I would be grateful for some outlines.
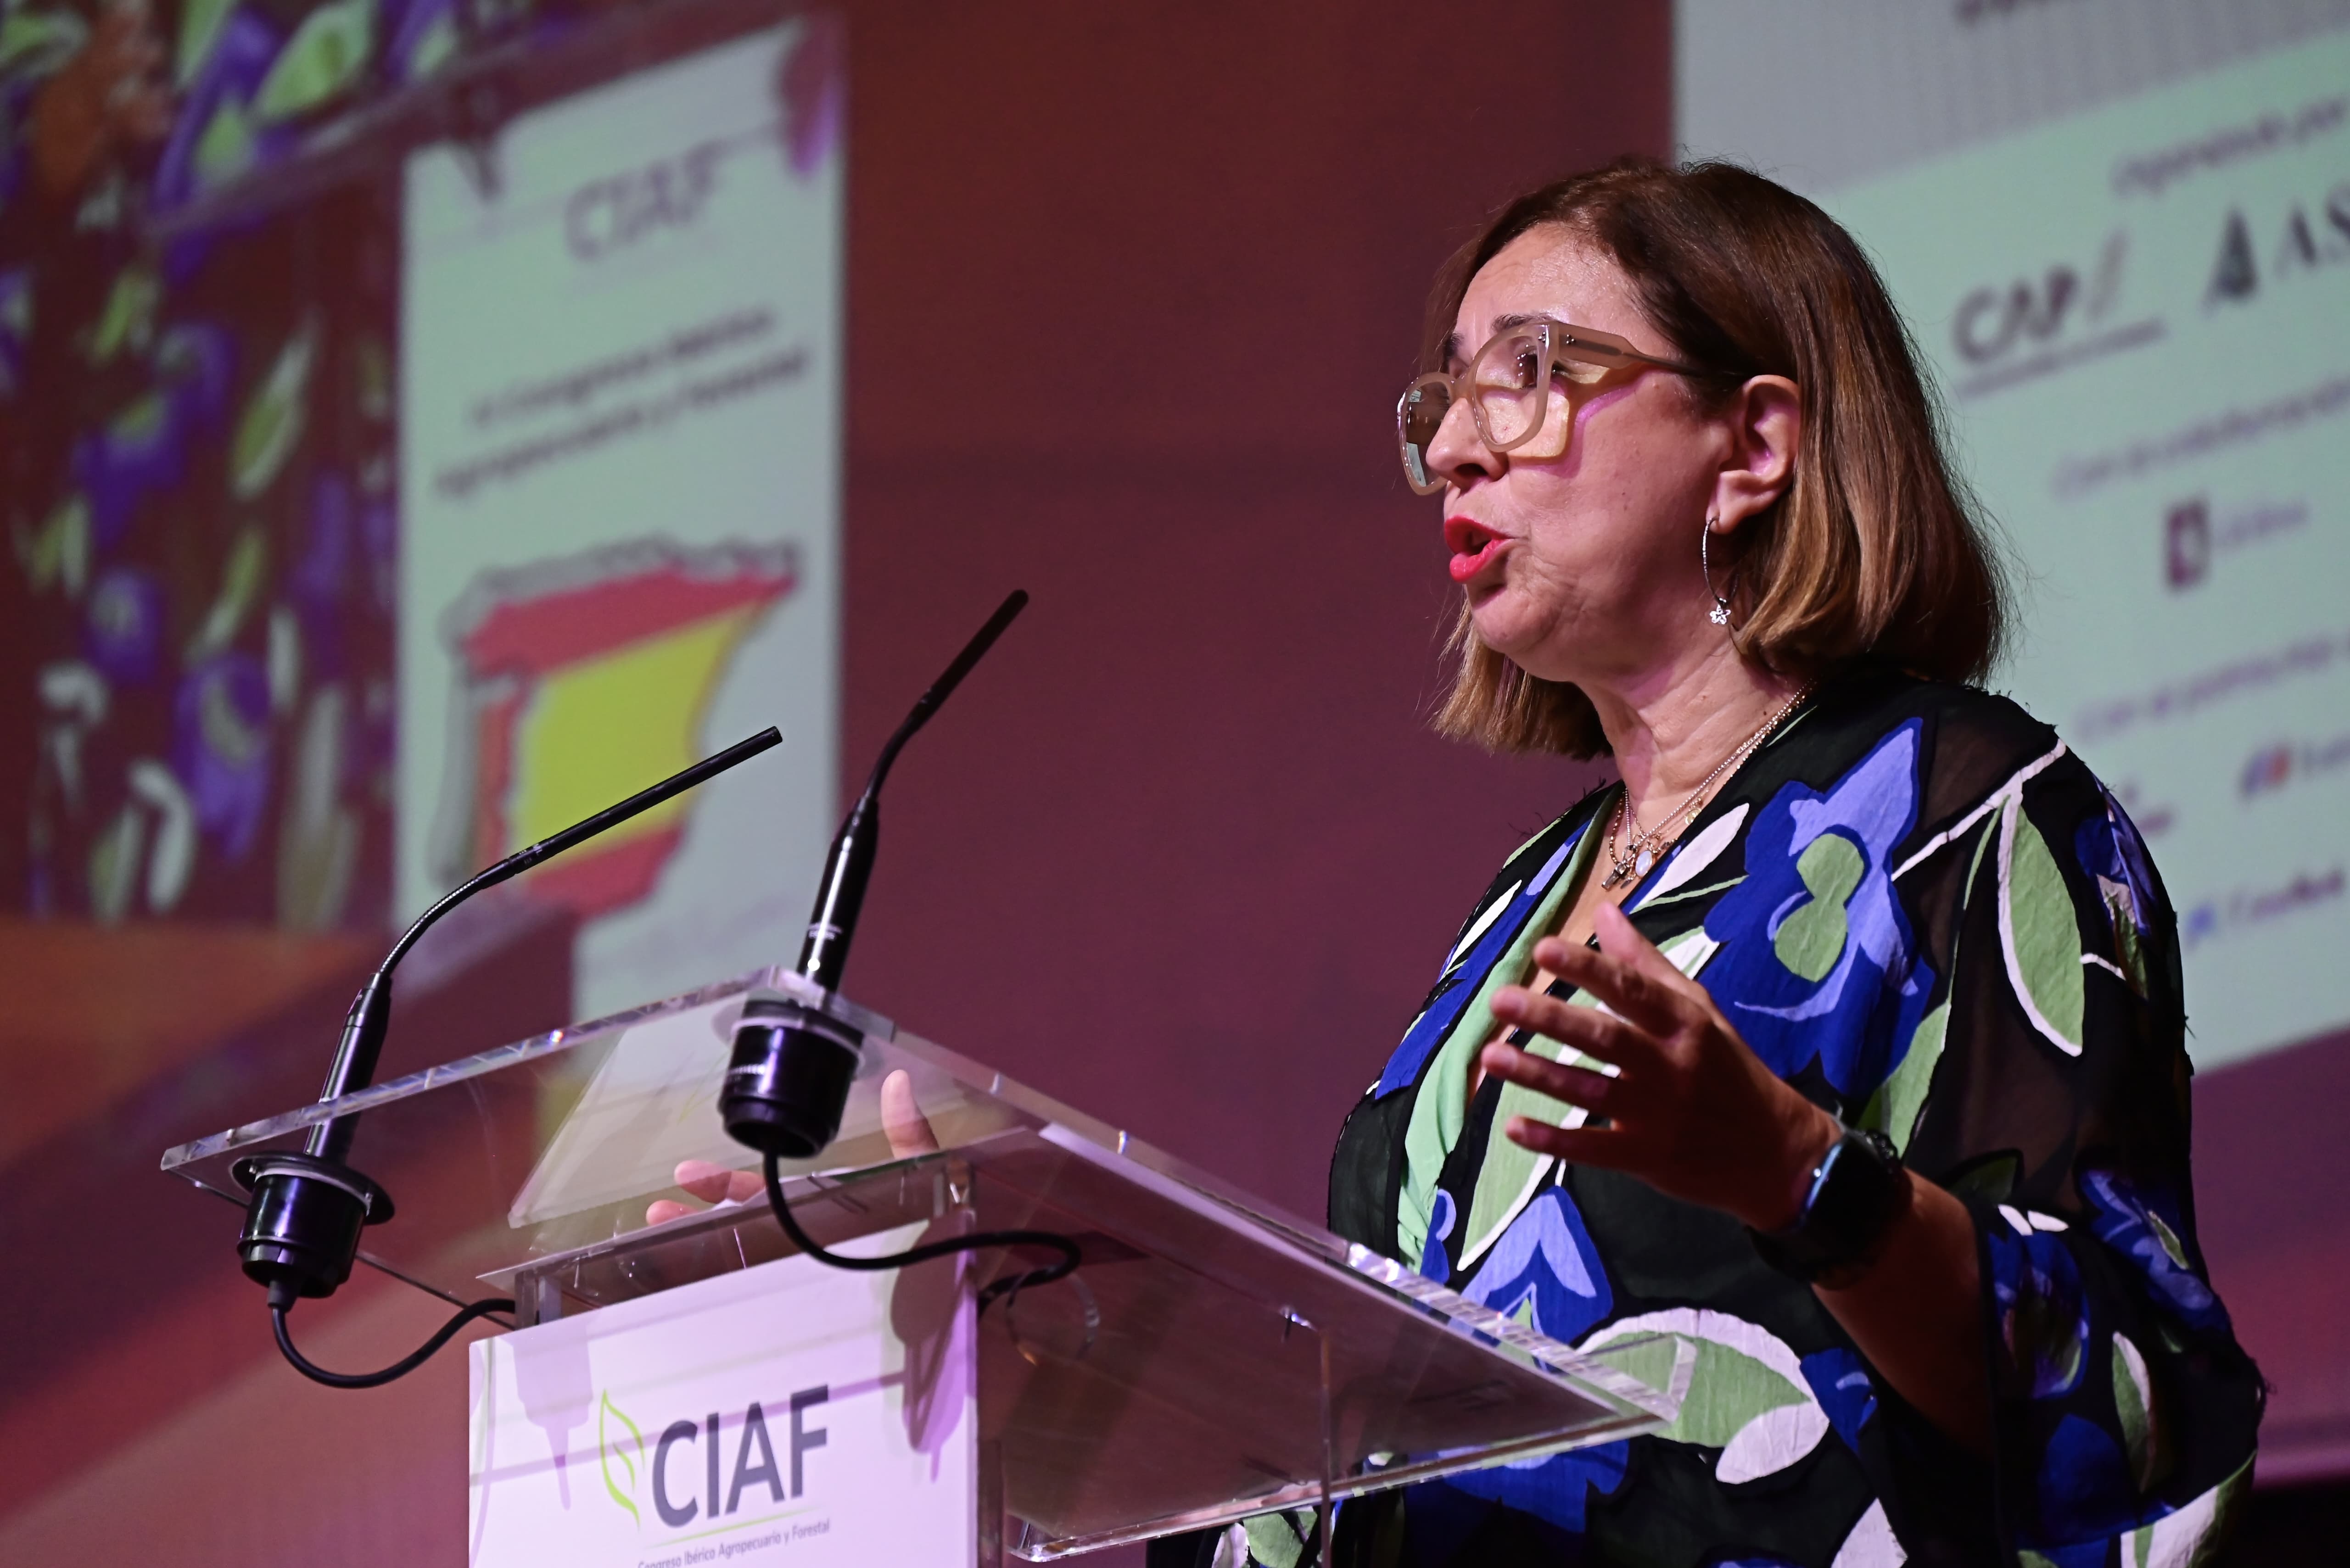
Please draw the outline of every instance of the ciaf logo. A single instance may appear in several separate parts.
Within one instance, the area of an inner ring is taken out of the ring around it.
[[[763,1405],[754,1400],[736,1418],[710,1411],[701,1422],[681,1418],[669,1423],[654,1441],[604,1392],[598,1401],[598,1431],[602,1477],[608,1495],[642,1529],[645,1521],[640,1501],[648,1496],[659,1522],[671,1529],[736,1515],[748,1502],[779,1504],[805,1494],[808,1453],[828,1445],[827,1429],[810,1425],[808,1412],[829,1400],[828,1386],[818,1386],[792,1393],[780,1458]],[[735,1433],[729,1467],[726,1435]],[[702,1464],[689,1469],[696,1449]]]
[[[592,181],[571,192],[565,203],[565,239],[570,253],[580,262],[594,262],[612,252],[660,231],[690,229],[698,220],[716,187],[716,174],[725,149],[722,142],[705,141],[671,157],[629,171]]]
[[[613,1402],[608,1391],[601,1394],[598,1407],[598,1434],[602,1477],[607,1492],[641,1528],[642,1519],[635,1496],[644,1457],[644,1441],[640,1428]]]

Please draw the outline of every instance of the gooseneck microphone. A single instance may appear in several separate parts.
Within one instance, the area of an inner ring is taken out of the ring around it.
[[[834,1139],[861,1053],[861,1035],[827,1013],[789,1002],[762,999],[748,1004],[737,1031],[719,1106],[728,1134],[749,1147],[792,1159],[812,1158]],[[902,746],[929,721],[1029,601],[1024,590],[1014,590],[924,693],[884,745],[861,794],[851,805],[831,844],[797,965],[798,973],[827,992],[837,990],[879,844],[879,794]]]
[[[861,1271],[886,1270],[958,1251],[1024,1245],[1046,1248],[1061,1254],[1055,1263],[998,1282],[981,1293],[981,1305],[996,1295],[1063,1278],[1081,1261],[1076,1242],[1051,1232],[1024,1230],[985,1232],[941,1241],[878,1258],[834,1254],[814,1241],[799,1225],[780,1189],[780,1160],[814,1158],[836,1137],[864,1047],[860,1032],[832,1014],[785,999],[756,999],[747,1004],[735,1033],[718,1106],[729,1136],[763,1155],[764,1187],[777,1222],[805,1254],[833,1267]],[[1025,590],[1014,590],[924,693],[886,742],[860,794],[851,805],[832,842],[797,965],[800,975],[827,992],[837,990],[879,844],[879,794],[903,745],[929,721],[1029,601]]]
[[[391,1220],[394,1206],[383,1188],[345,1162],[359,1121],[351,1115],[330,1118],[313,1128],[302,1151],[255,1155],[236,1161],[232,1172],[251,1194],[238,1249],[245,1274],[267,1287],[277,1344],[289,1362],[312,1379],[341,1388],[376,1386],[413,1370],[473,1317],[514,1310],[510,1299],[471,1303],[414,1355],[376,1373],[349,1375],[328,1372],[307,1362],[292,1345],[286,1316],[298,1298],[328,1296],[349,1276],[364,1227]],[[583,821],[501,859],[434,903],[401,936],[354,1001],[319,1099],[328,1103],[369,1086],[389,1027],[393,970],[425,931],[456,906],[777,745],[782,736],[773,726]]]
[[[911,736],[921,729],[1024,609],[1030,597],[1024,590],[1014,590],[923,694],[883,746],[865,786],[835,836],[797,966],[801,975],[827,990],[837,990],[879,843],[879,794],[898,755]]]

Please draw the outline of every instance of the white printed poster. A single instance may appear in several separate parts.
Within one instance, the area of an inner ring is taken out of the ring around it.
[[[847,1272],[797,1256],[472,1345],[468,1557],[473,1568],[685,1568],[704,1563],[778,1568],[870,1568],[874,1564],[974,1565],[977,1550],[975,1314],[952,1262],[888,1273]],[[876,1244],[891,1251],[920,1237],[911,1226]]]
[[[2344,568],[2350,489],[2350,36],[2336,32],[1825,196],[1877,258],[1948,396],[1960,461],[2017,552],[2022,637],[2002,679],[2114,787],[2147,836],[2180,919],[2192,1057],[2202,1067],[2316,1034],[2350,1019],[2345,861],[2350,859],[2350,579]]]
[[[838,663],[842,149],[837,32],[801,21],[749,36],[518,116],[481,155],[443,144],[417,154],[407,168],[401,370],[398,896],[405,918],[476,870],[773,723],[784,746],[531,872],[524,887],[579,914],[575,1013],[598,1015],[793,956],[834,823]]]

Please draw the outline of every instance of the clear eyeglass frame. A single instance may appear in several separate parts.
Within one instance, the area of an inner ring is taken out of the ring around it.
[[[1618,335],[1558,321],[1534,320],[1504,328],[1484,344],[1461,373],[1430,372],[1409,382],[1396,405],[1399,445],[1408,481],[1417,493],[1433,496],[1447,486],[1428,462],[1428,453],[1452,406],[1465,397],[1481,441],[1490,451],[1502,453],[1523,446],[1545,427],[1554,378],[1561,375],[1581,387],[1594,385],[1609,371],[1638,366],[1655,367],[1685,376],[1702,376],[1700,369],[1641,352]]]

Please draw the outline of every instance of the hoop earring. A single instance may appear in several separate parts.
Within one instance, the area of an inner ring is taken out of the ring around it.
[[[1709,613],[1709,621],[1718,626],[1727,627],[1730,623],[1730,607],[1727,598],[1715,590],[1711,579],[1709,552],[1711,536],[1716,521],[1715,515],[1710,514],[1705,519],[1701,534],[1700,566],[1707,591],[1714,600],[1714,606]]]

